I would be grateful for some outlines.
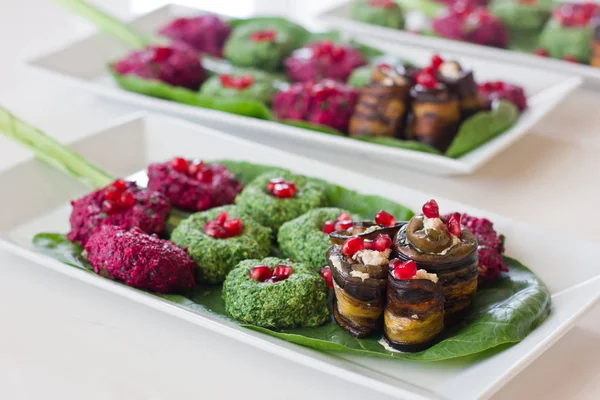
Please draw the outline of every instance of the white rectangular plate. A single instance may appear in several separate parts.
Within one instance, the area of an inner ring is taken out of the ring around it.
[[[11,196],[5,197],[0,220],[0,245],[42,265],[175,316],[294,361],[384,393],[405,399],[450,399],[485,398],[489,396],[560,338],[600,296],[600,262],[597,257],[600,245],[557,235],[504,217],[442,199],[438,199],[444,211],[456,210],[490,218],[507,238],[507,254],[518,259],[533,270],[547,285],[552,295],[553,309],[549,318],[523,341],[500,352],[488,352],[486,357],[478,356],[449,361],[424,363],[346,355],[338,353],[323,353],[242,328],[201,312],[192,312],[117,283],[69,266],[35,252],[31,245],[31,238],[38,232],[67,232],[70,209],[69,200],[85,193],[85,189],[68,177],[35,160],[30,160],[0,174],[0,187],[11,187]],[[72,146],[92,161],[120,176],[127,176],[144,169],[150,162],[168,159],[176,155],[209,159],[224,158],[271,164],[325,179],[358,191],[381,195],[417,210],[429,195],[241,139],[232,137],[211,129],[164,116],[139,115],[130,117],[76,143]],[[569,261],[565,272],[565,260]]]
[[[329,26],[346,32],[358,37],[370,36],[370,37],[431,50],[449,52],[482,58],[489,60],[495,60],[516,65],[526,66],[532,69],[552,71],[573,76],[578,76],[584,79],[586,84],[597,88],[600,87],[600,69],[586,65],[559,60],[511,50],[497,48],[438,37],[432,37],[420,35],[403,30],[394,29],[356,21],[350,18],[350,2],[345,2],[320,14],[317,18]]]
[[[512,81],[524,86],[529,96],[530,107],[511,129],[459,159],[372,144],[261,120],[176,103],[126,91],[117,86],[107,72],[108,63],[126,54],[128,50],[115,40],[98,34],[76,42],[63,49],[33,60],[29,63],[86,90],[148,109],[164,112],[194,120],[217,129],[253,140],[273,144],[282,140],[296,144],[300,147],[318,148],[322,150],[362,157],[374,160],[385,160],[386,166],[406,167],[440,175],[458,175],[471,173],[526,134],[535,123],[548,113],[572,91],[581,84],[581,79],[550,72],[540,72],[526,68],[488,61],[472,57],[458,57],[448,52],[441,52],[443,56],[458,60],[475,71],[479,80],[503,80]],[[191,9],[174,6],[167,6],[134,20],[133,25],[148,33],[155,32],[157,28],[178,15],[199,13]],[[413,61],[426,64],[431,56],[431,52],[413,48],[405,49],[374,42],[368,43],[391,54],[403,55]]]

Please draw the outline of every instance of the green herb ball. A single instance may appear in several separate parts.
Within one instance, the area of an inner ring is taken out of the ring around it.
[[[350,14],[351,19],[371,24],[397,29],[403,29],[405,21],[403,10],[396,4],[391,4],[388,6],[382,6],[371,4],[371,0],[354,0],[351,5]]]
[[[576,58],[579,62],[589,64],[591,53],[591,48],[590,44],[593,34],[591,27],[587,26],[581,27],[568,27],[562,26],[556,19],[551,19],[546,24],[540,36],[539,43],[540,47],[548,51],[550,57],[562,59],[568,56]]]
[[[278,90],[274,87],[273,78],[268,74],[260,72],[239,72],[239,73],[228,74],[234,78],[238,78],[244,76],[252,76],[254,82],[249,86],[245,88],[236,88],[223,86],[220,75],[214,75],[207,80],[200,88],[200,94],[203,95],[227,98],[245,99],[264,102],[269,105],[273,97]]]
[[[312,210],[301,216],[285,223],[281,227],[278,233],[278,241],[279,247],[284,256],[299,262],[305,263],[315,271],[319,271],[323,266],[327,265],[327,261],[326,252],[331,246],[329,235],[322,232],[321,229],[323,225],[327,220],[331,220],[335,221],[340,214],[348,211],[338,208],[318,208]],[[352,214],[352,218],[357,221],[362,219],[358,216]]]
[[[229,273],[223,285],[223,297],[225,301],[226,311],[235,319],[254,325],[272,328],[312,327],[318,326],[329,320],[328,297],[328,289],[323,279],[304,264],[292,262],[288,260],[270,257],[265,259],[245,260]],[[260,282],[250,278],[250,272],[254,266],[266,265],[272,268],[278,264],[290,265],[293,269],[292,275],[285,280],[274,283]]]
[[[251,258],[261,258],[270,254],[271,246],[271,230],[259,224],[241,211],[238,207],[230,205],[216,208],[206,211],[194,214],[182,221],[172,233],[171,240],[180,247],[185,248],[197,266],[197,277],[199,282],[213,284],[221,283],[233,267],[243,260]],[[226,211],[230,218],[240,218],[244,225],[242,234],[234,237],[219,239],[206,235],[203,230],[204,226],[207,222],[216,218],[221,211]]]
[[[281,171],[272,171],[261,175],[247,185],[243,191],[236,197],[236,202],[240,209],[261,224],[277,231],[283,223],[291,220],[317,207],[325,205],[326,199],[323,188],[317,183],[303,176]],[[294,183],[297,189],[296,195],[291,198],[278,198],[266,192],[269,180],[281,178]]]
[[[234,29],[226,43],[223,52],[226,59],[236,66],[263,69],[269,71],[276,71],[281,69],[284,60],[300,45],[295,38],[291,30],[283,28],[278,24],[259,21],[244,24]],[[252,37],[256,32],[264,32],[267,31],[275,31],[275,40],[253,40]]]
[[[551,1],[539,1],[532,3],[525,3],[518,0],[494,0],[490,5],[490,11],[501,20],[510,33],[518,34],[524,31],[532,31],[539,32],[544,24],[550,16],[553,5]]]

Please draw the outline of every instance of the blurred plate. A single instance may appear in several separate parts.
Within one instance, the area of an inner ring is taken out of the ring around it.
[[[107,70],[108,63],[126,54],[128,50],[117,41],[100,34],[96,34],[51,53],[33,60],[29,63],[52,76],[91,92],[150,110],[158,111],[187,118],[221,130],[230,134],[241,136],[251,140],[277,145],[277,141],[285,140],[287,144],[292,143],[300,147],[360,157],[380,162],[388,167],[404,167],[439,175],[462,175],[471,173],[526,134],[534,124],[546,115],[572,91],[581,84],[581,80],[567,75],[540,71],[509,64],[489,61],[481,58],[460,56],[450,52],[441,52],[442,56],[459,61],[468,68],[472,68],[478,80],[502,80],[514,82],[524,87],[529,97],[529,107],[513,127],[480,147],[457,159],[415,151],[384,146],[326,134],[273,122],[190,106],[126,91],[120,88],[114,83]],[[200,11],[178,6],[165,6],[133,21],[133,25],[148,33],[155,32],[158,28],[177,16],[194,14]],[[432,52],[416,47],[402,47],[366,40],[365,43],[380,48],[386,52],[418,63],[427,64]]]

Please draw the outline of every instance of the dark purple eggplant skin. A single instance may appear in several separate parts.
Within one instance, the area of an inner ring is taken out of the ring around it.
[[[445,299],[445,326],[450,326],[460,322],[468,310],[476,293],[478,281],[478,263],[477,241],[473,243],[472,250],[459,257],[449,257],[424,254],[417,257],[412,245],[407,242],[405,229],[400,229],[394,241],[394,251],[398,254],[398,258],[404,261],[411,259],[416,262],[418,268],[423,269],[430,273],[436,273],[443,287]]]
[[[339,325],[353,336],[359,338],[368,336],[382,328],[382,316],[385,304],[385,297],[387,282],[387,265],[379,266],[367,266],[354,262],[343,255],[339,245],[333,245],[326,254],[332,274],[334,286],[334,316]],[[372,277],[363,281],[359,278],[350,276],[351,270],[358,270],[368,273]],[[331,260],[332,257],[339,257],[342,268],[341,272]],[[365,312],[369,316],[364,316]]]
[[[397,279],[390,272],[387,289],[387,301],[384,313],[384,338],[390,346],[397,350],[413,352],[421,351],[435,344],[444,327],[444,300],[443,287],[439,281],[435,283],[426,279],[407,279],[403,280]]]

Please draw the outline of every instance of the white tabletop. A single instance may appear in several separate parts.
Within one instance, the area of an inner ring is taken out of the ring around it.
[[[288,399],[324,398],[361,399],[382,396],[252,348],[71,279],[0,250],[0,399],[145,399],[246,398],[279,399],[283,392]],[[600,93],[580,90],[550,116],[534,128],[535,133],[523,139],[472,176],[451,179],[434,177],[406,171],[396,171],[313,152],[305,153],[393,181],[539,225],[558,233],[567,233],[600,241],[600,144],[598,104]],[[85,23],[76,20],[46,0],[0,0],[0,102],[19,115],[64,141],[72,140],[102,126],[111,119],[136,110],[132,107],[108,101],[67,88],[24,66],[22,61],[65,43],[90,31]],[[598,305],[566,336],[496,394],[493,399],[600,399],[600,309]],[[291,11],[304,18],[329,1],[303,0],[301,8],[290,1],[198,1],[186,2],[230,13]],[[161,4],[155,0],[103,0],[104,6],[123,16]],[[28,158],[31,154],[0,137],[0,170]],[[1,188],[2,196],[10,195],[10,188]]]

